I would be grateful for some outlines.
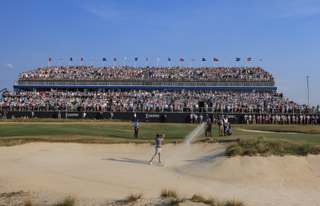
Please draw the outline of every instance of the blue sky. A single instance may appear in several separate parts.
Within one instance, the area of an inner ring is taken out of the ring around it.
[[[189,66],[191,57],[196,59],[191,66],[201,66],[201,57],[208,59],[203,65],[212,66],[213,57],[221,60],[214,65],[219,66],[225,65],[223,59],[227,58],[226,66],[235,66],[235,57],[241,57],[238,66],[247,66],[246,57],[252,57],[249,66],[257,66],[259,57],[263,59],[261,66],[274,75],[279,92],[283,92],[285,96],[299,103],[307,103],[307,76],[309,76],[310,92],[310,104],[317,105],[320,101],[319,89],[320,59],[320,0],[279,0],[263,1],[249,0],[245,1],[233,0],[220,1],[212,0],[191,1],[187,0],[179,1],[154,0],[98,1],[66,0],[62,1],[2,1],[0,9],[0,67],[1,71],[0,80],[0,89],[7,87],[11,91],[19,73],[47,65],[49,56],[52,60],[51,65],[59,65],[59,58],[65,58],[61,65],[68,65],[70,56],[74,59],[73,64],[80,64],[80,57],[84,58],[83,65],[91,65],[91,58],[96,58],[94,66],[100,66],[102,57],[108,58],[104,65],[112,65],[112,58],[118,58],[116,65],[123,65],[123,57],[127,57],[126,64],[134,66],[134,57],[138,57],[137,66],[145,66],[145,58],[149,58],[148,65],[156,66],[159,57],[159,66],[166,66],[168,56],[172,60],[170,65],[179,65],[179,58],[185,58],[184,66]]]

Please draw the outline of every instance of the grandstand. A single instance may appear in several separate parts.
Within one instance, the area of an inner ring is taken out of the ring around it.
[[[50,67],[38,68],[34,70],[19,74],[19,79],[14,86],[15,91],[32,91],[36,90],[41,91],[47,91],[52,89],[56,90],[75,91],[82,91],[86,89],[90,91],[100,91],[103,89],[117,89],[120,91],[127,91],[132,89],[153,90],[180,90],[184,89],[197,90],[213,90],[226,91],[249,92],[270,92],[275,93],[277,89],[273,76],[268,72],[259,67],[253,67],[247,68],[243,67],[237,68],[227,68],[219,67],[215,68],[209,67],[194,68],[180,67],[164,67],[160,68],[150,67],[142,68],[140,67],[136,68],[127,66],[119,67],[99,67],[97,68],[85,66],[74,66],[70,67]]]
[[[300,105],[285,98],[282,93],[278,95],[273,75],[259,67],[234,67],[230,68],[218,67],[214,68],[210,67],[193,68],[183,67],[148,67],[144,68],[124,66],[120,67],[102,67],[82,66],[58,67],[56,66],[39,68],[19,74],[18,80],[14,85],[14,92],[5,90],[1,96],[0,111],[9,112],[7,116],[50,117],[57,118],[58,114],[63,118],[80,118],[83,112],[87,112],[87,118],[107,118],[132,119],[133,113],[137,113],[138,118],[142,121],[159,122],[163,121],[174,122],[190,122],[190,114],[194,117],[202,114],[214,119],[214,115],[227,115],[239,123],[244,123],[246,114],[255,114],[256,118],[270,119],[275,115],[284,115],[283,119],[289,115],[304,114],[306,120],[310,113],[314,114],[320,111],[320,106],[311,108],[306,105]]]

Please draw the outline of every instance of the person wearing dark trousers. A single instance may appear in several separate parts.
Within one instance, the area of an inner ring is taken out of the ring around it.
[[[140,139],[138,137],[139,125],[139,121],[137,118],[134,124],[134,139]]]

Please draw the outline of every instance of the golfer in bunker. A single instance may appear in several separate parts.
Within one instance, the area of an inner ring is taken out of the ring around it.
[[[154,158],[158,153],[159,156],[159,163],[161,163],[160,157],[161,153],[161,143],[163,140],[165,136],[165,134],[162,134],[162,139],[160,134],[157,134],[155,139],[156,143],[155,151],[156,149],[155,153],[151,159],[149,163],[151,166],[152,164],[152,162]]]

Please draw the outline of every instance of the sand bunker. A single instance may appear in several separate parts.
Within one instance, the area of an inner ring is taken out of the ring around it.
[[[141,145],[129,144],[107,145],[96,145],[69,143],[33,143],[14,147],[0,147],[0,193],[23,190],[34,192],[37,204],[46,205],[54,204],[57,199],[67,194],[76,194],[80,200],[80,205],[106,205],[108,201],[122,199],[131,193],[139,193],[144,191],[146,200],[140,204],[152,202],[157,203],[162,188],[176,189],[182,197],[191,198],[193,194],[198,193],[209,196],[232,198],[234,197],[246,201],[248,205],[319,205],[320,198],[319,194],[320,188],[320,156],[298,157],[293,156],[281,157],[241,157],[229,158],[223,157],[226,144],[164,145],[162,149],[163,153],[163,164],[158,164],[156,160],[152,166],[147,164],[154,153],[154,146],[147,144]]]

